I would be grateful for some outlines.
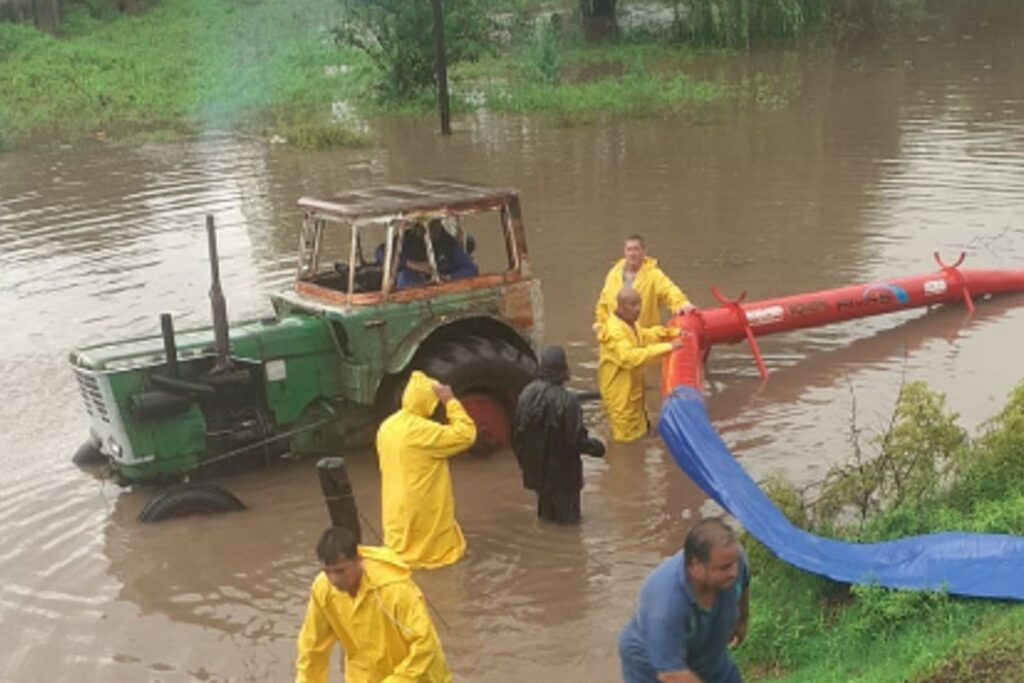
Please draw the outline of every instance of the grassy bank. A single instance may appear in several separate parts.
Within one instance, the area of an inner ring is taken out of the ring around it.
[[[933,683],[970,680],[976,682],[1017,680],[1024,667],[1024,608],[1010,604],[950,597],[945,594],[887,590],[868,586],[845,587],[797,571],[771,557],[763,547],[749,538],[747,542],[755,577],[750,635],[740,655],[749,679],[823,683],[851,681]],[[768,487],[777,503],[796,524],[823,535],[868,542],[942,531],[1024,534],[1024,383],[1016,389],[1004,410],[984,426],[977,438],[969,438],[956,424],[956,416],[945,410],[943,398],[916,384],[905,387],[890,428],[862,452],[859,446],[851,465],[834,471],[810,503],[808,494],[775,480]]]
[[[744,108],[776,109],[788,105],[801,91],[801,76],[796,70],[769,74],[753,72],[736,51],[720,48],[695,47],[645,35],[600,43],[587,43],[574,24],[556,32],[546,25],[520,27],[505,46],[475,62],[458,64],[449,72],[454,111],[463,113],[479,109],[547,118],[565,124],[585,123],[607,118],[672,117],[693,120],[718,119],[729,112]],[[418,96],[402,102],[378,102],[379,111],[393,110],[396,106],[406,113],[431,113],[436,105],[433,90],[423,90]]]
[[[334,5],[330,0],[299,0],[255,3],[232,0],[165,0],[142,16],[97,18],[81,7],[68,17],[60,37],[52,37],[27,26],[0,24],[0,92],[4,93],[0,122],[7,143],[39,137],[69,139],[90,135],[115,136],[138,132],[196,130],[229,126],[244,122],[287,133],[295,123],[324,128],[317,134],[359,140],[350,127],[333,123],[331,104],[356,84],[343,71],[357,57],[335,46],[329,35]]]
[[[162,0],[141,16],[95,15],[80,5],[67,17],[60,36],[54,37],[23,25],[0,24],[0,149],[34,141],[73,140],[88,137],[135,140],[140,136],[168,137],[203,130],[242,126],[307,147],[362,144],[366,139],[359,122],[367,117],[428,113],[435,107],[433,90],[425,87],[398,100],[381,96],[382,73],[364,53],[340,45],[336,39],[340,5],[337,0]],[[532,12],[545,6],[508,2],[494,10],[510,9],[516,18],[505,40],[495,40],[481,61],[452,65],[453,110],[458,114],[483,107],[494,111],[549,116],[568,122],[591,120],[600,116],[703,115],[740,101],[785,105],[799,87],[761,79],[731,81],[693,76],[692,60],[698,52],[667,38],[637,37],[588,46],[567,11],[562,30],[535,29]]]
[[[462,99],[495,111],[555,117],[564,122],[590,121],[603,116],[634,116],[697,114],[726,103],[739,91],[723,79],[709,80],[687,74],[696,53],[684,49],[652,44],[631,44],[587,46],[573,42],[547,47],[540,41],[530,40],[509,53],[458,67],[453,74],[453,92]]]

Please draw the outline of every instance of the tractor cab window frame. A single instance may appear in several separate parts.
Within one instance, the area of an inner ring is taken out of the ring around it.
[[[524,264],[516,231],[517,206],[504,202],[491,210],[451,211],[429,211],[403,215],[376,216],[359,219],[317,211],[307,211],[303,217],[299,243],[297,281],[331,293],[330,299],[342,298],[346,306],[381,303],[391,300],[420,297],[424,291],[441,292],[473,285],[476,280],[488,283],[528,275],[523,270]],[[498,213],[506,268],[497,272],[480,272],[474,275],[454,280],[445,280],[439,271],[433,241],[429,236],[429,223],[436,218],[442,220],[445,229],[468,254],[468,234],[462,215],[484,215]],[[418,226],[424,227],[424,245],[430,273],[426,282],[397,289],[398,274],[406,233]],[[363,251],[365,238],[371,230],[377,231],[383,227],[385,232],[383,262],[379,289],[359,289],[356,282],[358,270],[376,263],[375,253],[371,253],[372,262],[366,261]],[[349,231],[347,272],[342,274],[335,263],[330,270],[321,270],[328,227]],[[337,285],[328,284],[333,279]]]

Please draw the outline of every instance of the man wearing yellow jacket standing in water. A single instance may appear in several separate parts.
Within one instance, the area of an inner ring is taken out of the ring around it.
[[[382,547],[357,546],[354,534],[347,529],[332,526],[323,533],[317,546],[317,554],[324,567],[312,585],[306,616],[299,635],[296,683],[327,683],[329,663],[334,645],[340,642],[344,650],[345,683],[451,683],[451,678],[438,636],[428,614],[423,596],[411,578],[411,570],[392,550]]]
[[[666,307],[673,315],[686,312],[694,308],[687,297],[675,283],[659,268],[656,260],[647,256],[643,238],[635,233],[626,238],[624,249],[624,257],[617,262],[608,273],[595,310],[595,326],[602,328],[617,308],[617,295],[625,287],[631,287],[641,296],[641,308],[638,323],[641,327],[651,327],[661,324],[660,309]]]
[[[632,287],[619,290],[615,312],[598,331],[598,340],[600,345],[598,378],[602,402],[611,424],[614,440],[624,442],[637,440],[648,432],[649,426],[645,403],[645,365],[680,347],[682,343],[677,331],[662,326],[644,327],[638,324],[641,307],[641,297]]]
[[[385,542],[412,568],[435,568],[456,563],[465,553],[466,542],[455,519],[451,480],[447,459],[470,448],[476,439],[476,426],[448,386],[438,383],[419,371],[413,371],[403,395],[402,407],[381,424],[376,440],[382,484],[382,520]],[[439,403],[444,405],[447,424],[430,419]]]

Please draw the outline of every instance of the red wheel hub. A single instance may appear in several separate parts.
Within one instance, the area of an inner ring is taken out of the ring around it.
[[[471,393],[459,397],[460,402],[476,424],[478,433],[476,445],[473,450],[488,452],[509,446],[511,433],[511,421],[509,413],[504,403],[498,398],[492,395],[483,393]]]

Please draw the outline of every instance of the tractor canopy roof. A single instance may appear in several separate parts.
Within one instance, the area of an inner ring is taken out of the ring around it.
[[[454,215],[499,209],[519,194],[514,188],[499,188],[452,180],[420,180],[412,183],[380,186],[340,193],[329,199],[301,198],[298,203],[302,209],[321,218],[351,221],[363,219],[373,219],[431,217],[441,215]]]

